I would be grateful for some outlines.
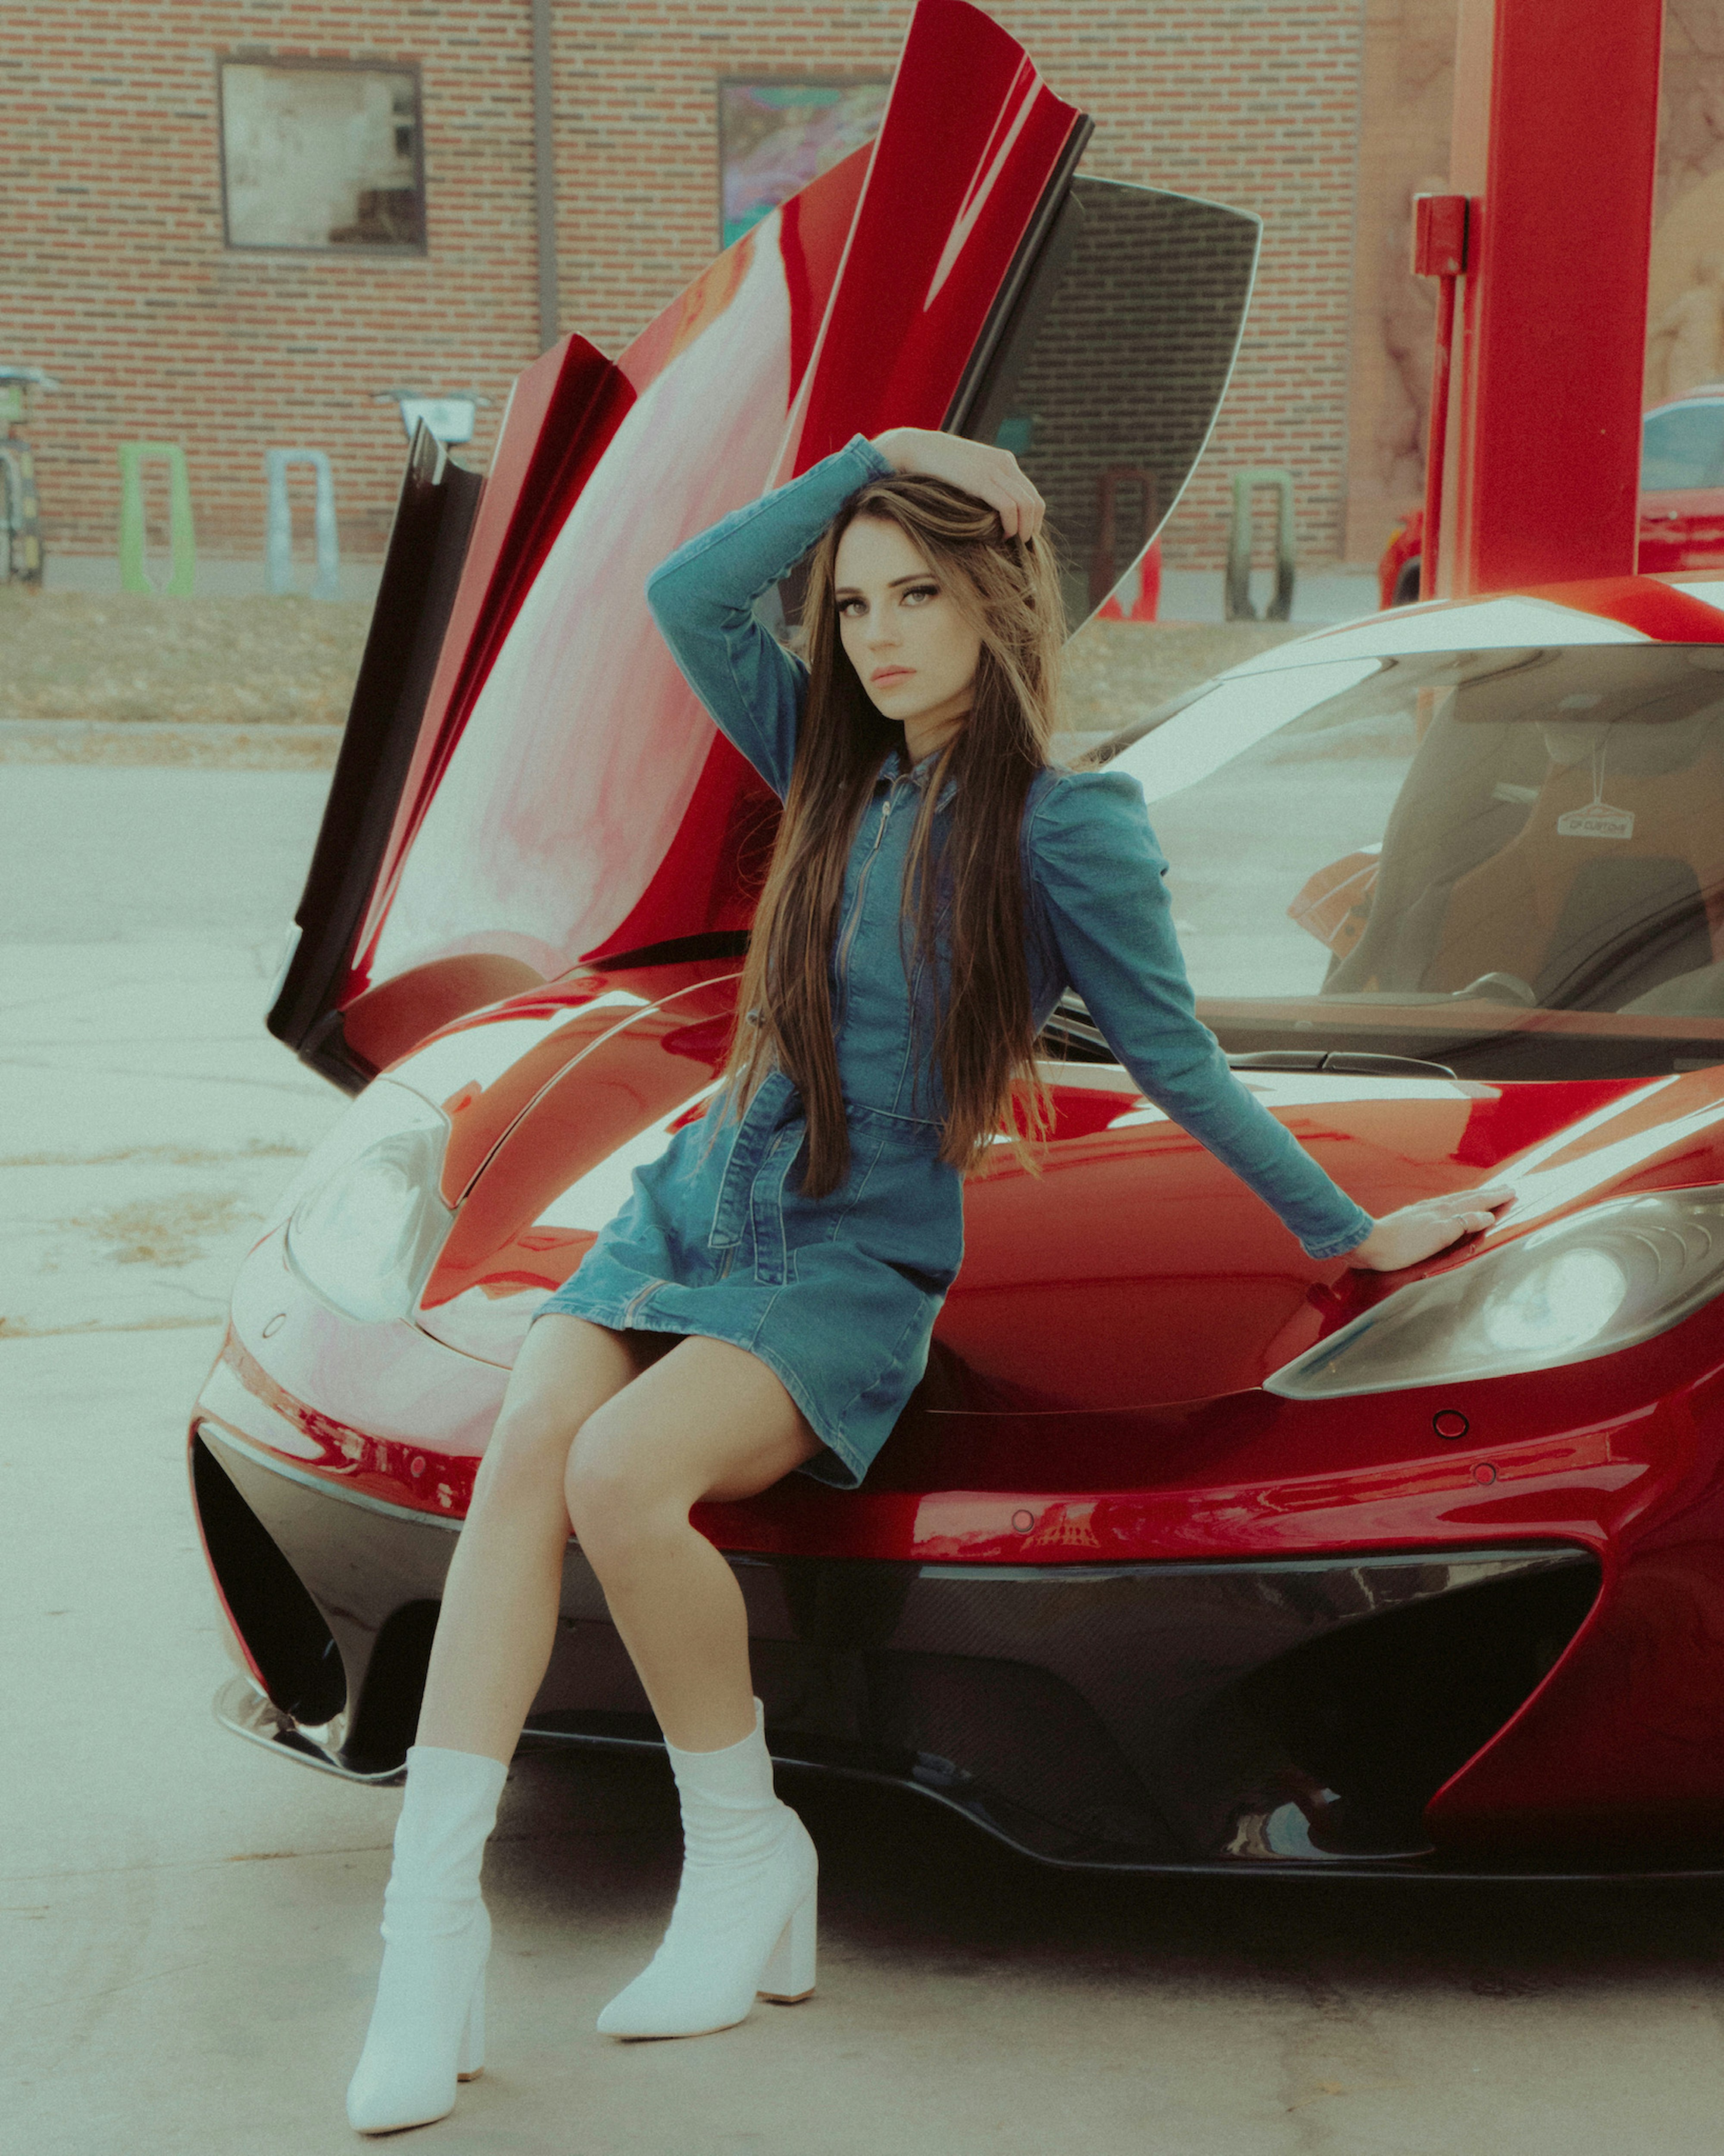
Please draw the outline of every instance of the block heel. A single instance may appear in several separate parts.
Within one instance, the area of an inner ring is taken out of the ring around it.
[[[816,1982],[817,1895],[813,1890],[791,1915],[761,1976],[757,1995],[772,2003],[796,2003],[813,1994]]]
[[[466,2082],[478,2077],[484,2069],[485,1971],[481,1966],[475,1987],[457,2056],[457,2081]]]

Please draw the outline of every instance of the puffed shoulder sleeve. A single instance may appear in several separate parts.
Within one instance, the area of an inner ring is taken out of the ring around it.
[[[1029,854],[1038,902],[1066,974],[1117,1057],[1146,1096],[1202,1142],[1272,1207],[1313,1258],[1337,1256],[1365,1240],[1373,1224],[1232,1073],[1214,1036],[1198,1018],[1173,927],[1163,858],[1150,825],[1142,788],[1128,774],[1101,771],[1065,774],[1047,792],[1030,826]]]
[[[806,698],[807,669],[755,619],[753,603],[801,557],[849,498],[870,480],[889,475],[894,467],[865,438],[859,436],[794,480],[747,504],[685,543],[651,573],[645,589],[651,612],[682,672],[716,724],[782,798],[788,793],[798,724]]]

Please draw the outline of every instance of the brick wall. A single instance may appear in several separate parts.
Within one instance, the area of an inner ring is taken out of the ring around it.
[[[0,45],[0,78],[12,121],[0,141],[7,269],[3,358],[46,367],[65,387],[33,399],[32,425],[50,550],[114,552],[117,511],[116,442],[140,437],[186,444],[199,546],[214,555],[262,553],[265,447],[321,446],[331,455],[344,548],[361,557],[382,551],[406,448],[392,386],[478,391],[490,400],[473,449],[485,454],[514,375],[536,353],[529,15],[524,4],[408,5],[406,0],[115,0],[100,11],[71,0],[35,0]],[[421,69],[429,246],[426,255],[272,254],[224,248],[216,65],[218,54],[417,59]]]
[[[998,15],[1030,49],[1054,86],[1089,110],[1097,123],[1084,167],[1101,177],[1164,187],[1255,212],[1265,219],[1259,276],[1231,391],[1209,447],[1168,531],[1169,564],[1218,566],[1224,557],[1231,472],[1244,465],[1284,465],[1293,471],[1301,562],[1308,567],[1339,558],[1343,520],[1352,256],[1362,38],[1360,0],[1101,0],[1061,6],[1004,4]],[[1273,561],[1271,536],[1265,529],[1258,559]]]
[[[47,367],[67,385],[33,413],[50,547],[111,552],[118,492],[114,444],[135,435],[187,443],[201,547],[214,554],[261,552],[263,449],[300,443],[331,451],[346,550],[373,554],[386,528],[404,445],[389,388],[478,391],[492,400],[467,457],[482,462],[511,377],[536,350],[529,5],[471,0],[110,0],[95,49],[88,8],[39,0],[0,54],[13,126],[0,148],[8,228],[7,357]],[[1029,47],[1054,87],[1095,117],[1086,171],[1213,197],[1265,218],[1262,269],[1232,396],[1170,535],[1170,560],[1216,564],[1224,547],[1228,474],[1246,462],[1293,469],[1305,564],[1335,558],[1342,547],[1354,200],[1362,51],[1361,0],[995,0],[993,13]],[[908,14],[895,0],[555,0],[555,70],[561,321],[614,350],[708,260],[717,245],[716,80],[890,72]],[[424,257],[252,254],[223,249],[215,67],[218,54],[415,59],[422,78],[428,246]]]
[[[1346,550],[1352,560],[1373,561],[1403,515],[1422,501],[1436,306],[1433,282],[1412,275],[1409,265],[1413,198],[1419,192],[1447,189],[1457,0],[1367,0],[1352,331]]]

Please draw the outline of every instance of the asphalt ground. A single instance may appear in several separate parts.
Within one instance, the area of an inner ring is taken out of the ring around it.
[[[217,1346],[225,1281],[254,1219],[342,1104],[264,1034],[260,1012],[321,804],[321,773],[80,765],[0,767],[0,1471],[8,1498],[0,1618],[0,2146],[25,2156],[310,2156],[359,2147],[341,2113],[381,1951],[376,1928],[398,1793],[346,1784],[240,1742],[214,1724],[208,1702],[230,1671],[186,1497],[185,1414]],[[822,1975],[814,1999],[699,2041],[624,2046],[592,2032],[598,2009],[650,1953],[675,1890],[677,1847],[672,1786],[658,1762],[534,1753],[513,1767],[485,1876],[495,1923],[487,2068],[449,2119],[412,2138],[426,2149],[647,2156],[1028,2156],[1080,2149],[1102,2156],[1711,2156],[1724,2145],[1724,1886],[1542,1887],[1081,1876],[1033,1866],[911,1795],[784,1776],[823,1858]]]

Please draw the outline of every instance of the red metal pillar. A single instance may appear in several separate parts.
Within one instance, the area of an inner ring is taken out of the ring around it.
[[[1664,0],[1461,0],[1450,185],[1470,199],[1445,429],[1433,426],[1434,442],[1446,434],[1434,591],[1445,597],[1634,571],[1645,318]]]

